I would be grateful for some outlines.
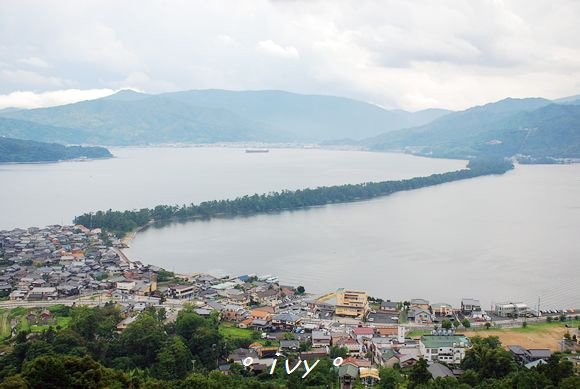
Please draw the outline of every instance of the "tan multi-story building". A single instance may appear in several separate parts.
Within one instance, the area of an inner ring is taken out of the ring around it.
[[[344,316],[359,317],[361,318],[365,316],[369,308],[368,303],[368,296],[367,292],[362,291],[348,290],[341,288],[336,291],[336,314]]]

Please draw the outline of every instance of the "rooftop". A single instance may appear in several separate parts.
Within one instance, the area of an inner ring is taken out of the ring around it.
[[[463,335],[422,335],[421,338],[421,343],[427,348],[438,348],[460,346],[462,343],[464,347],[469,347],[470,343],[468,338]]]

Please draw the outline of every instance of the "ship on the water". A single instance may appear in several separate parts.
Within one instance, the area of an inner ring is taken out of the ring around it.
[[[246,149],[245,152],[248,153],[268,153],[269,151],[269,149],[265,148],[252,148],[250,149]]]

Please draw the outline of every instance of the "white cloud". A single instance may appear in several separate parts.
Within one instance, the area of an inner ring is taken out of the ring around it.
[[[72,86],[74,82],[57,77],[44,75],[33,71],[10,68],[0,69],[0,85],[7,86],[15,86],[23,89],[48,88],[64,88]]]
[[[286,58],[291,59],[295,59],[299,58],[299,54],[297,49],[292,46],[286,46],[284,47],[278,44],[271,40],[267,40],[261,41],[256,45],[258,50],[272,56]]]
[[[541,96],[552,98],[580,93],[580,1],[560,0],[556,8],[550,0],[487,0],[475,1],[453,0],[397,0],[277,1],[257,0],[249,2],[175,0],[170,7],[159,1],[118,2],[111,0],[76,2],[55,0],[35,3],[33,13],[27,1],[4,1],[0,15],[0,95],[19,90],[93,89],[133,87],[152,93],[165,91],[204,88],[245,89],[283,89],[297,92],[340,95],[374,102],[388,108],[421,109],[433,106],[458,109],[511,96]]]
[[[111,89],[95,89],[89,90],[67,89],[65,90],[59,90],[43,92],[21,91],[17,91],[4,95],[0,95],[0,109],[9,107],[20,108],[36,108],[54,106],[95,99],[107,96],[117,92]]]
[[[221,34],[217,36],[217,38],[218,40],[225,45],[235,45],[238,43],[232,37],[226,34]]]
[[[19,62],[29,65],[33,67],[42,68],[48,68],[49,64],[42,59],[37,57],[26,57],[28,58],[23,58],[19,59]]]

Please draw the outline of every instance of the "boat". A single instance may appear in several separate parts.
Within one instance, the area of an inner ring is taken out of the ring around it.
[[[248,153],[268,153],[269,151],[269,149],[265,148],[252,148],[250,149],[246,149],[245,152]]]

